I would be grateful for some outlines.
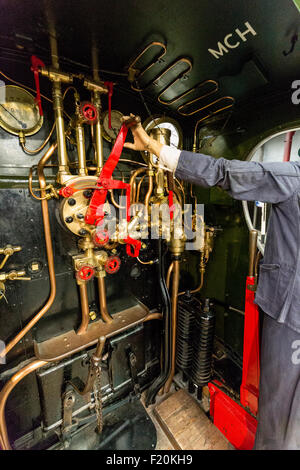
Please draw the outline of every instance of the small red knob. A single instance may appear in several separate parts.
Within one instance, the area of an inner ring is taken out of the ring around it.
[[[101,230],[97,229],[96,233],[94,234],[93,239],[94,244],[98,246],[102,246],[108,243],[109,239],[109,235],[107,231],[105,230]]]
[[[104,268],[107,273],[112,274],[116,273],[119,269],[121,264],[121,261],[119,257],[117,256],[113,256],[109,257],[105,264]]]
[[[95,275],[95,271],[92,265],[84,265],[77,271],[76,275],[77,279],[81,280],[86,281],[90,280]]]
[[[92,124],[96,122],[98,118],[98,114],[97,109],[92,103],[88,102],[85,102],[81,104],[80,109],[80,113],[81,115],[88,124]]]
[[[69,197],[73,195],[75,191],[73,187],[69,186],[64,187],[59,190],[59,195],[65,198]]]

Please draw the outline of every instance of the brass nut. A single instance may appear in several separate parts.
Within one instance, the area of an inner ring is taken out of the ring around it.
[[[95,311],[90,311],[89,314],[91,320],[95,320],[97,316],[97,315]]]

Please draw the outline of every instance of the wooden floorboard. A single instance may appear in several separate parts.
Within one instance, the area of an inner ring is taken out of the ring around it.
[[[153,412],[155,417],[173,445],[175,449],[182,450],[229,450],[233,448],[223,435],[213,424],[205,414],[195,399],[184,390],[179,390],[154,408]]]

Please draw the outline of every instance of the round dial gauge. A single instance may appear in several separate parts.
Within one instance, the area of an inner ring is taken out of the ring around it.
[[[143,124],[143,127],[149,135],[150,130],[157,128],[164,128],[170,130],[170,146],[175,148],[182,149],[183,139],[183,135],[182,130],[179,124],[176,120],[172,118],[167,116],[153,115],[147,119]],[[147,152],[141,152],[143,157],[146,162],[148,161],[148,156]]]
[[[111,128],[109,128],[109,115],[108,111],[103,112],[102,123],[103,133],[103,137],[110,142],[113,140],[115,140],[119,132],[122,125],[122,123],[121,119],[124,115],[122,113],[116,110],[111,110]]]
[[[34,97],[26,90],[20,87],[11,85],[0,87],[0,126],[8,132],[17,136],[22,131],[26,136],[35,134],[41,127],[43,122],[43,118],[39,113],[39,109]]]

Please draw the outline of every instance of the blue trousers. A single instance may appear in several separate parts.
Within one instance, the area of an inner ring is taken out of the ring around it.
[[[258,423],[254,450],[300,450],[300,338],[300,334],[283,324],[279,323],[268,315],[264,313],[262,333],[261,354],[261,368]]]

